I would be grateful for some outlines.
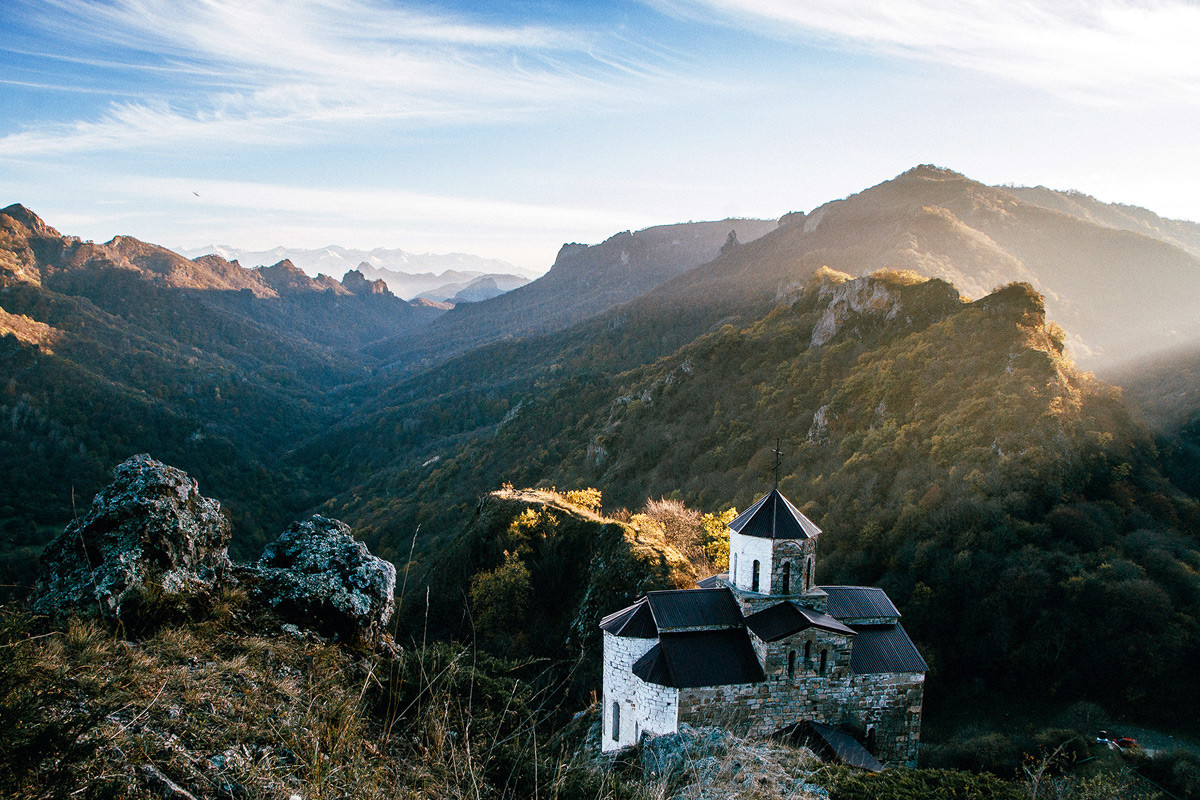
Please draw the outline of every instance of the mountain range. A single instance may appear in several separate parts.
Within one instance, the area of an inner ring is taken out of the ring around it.
[[[254,251],[226,245],[210,245],[201,247],[180,249],[179,254],[190,260],[211,254],[249,266],[271,265],[284,260],[289,261],[310,275],[341,275],[351,270],[359,270],[370,280],[383,280],[395,295],[409,300],[429,292],[439,293],[450,285],[461,284],[460,289],[474,280],[486,276],[494,276],[499,285],[515,288],[538,275],[504,261],[459,253],[441,254],[415,254],[398,249],[378,248],[371,250],[352,249],[334,245],[313,249],[290,248],[279,246],[266,250]],[[445,300],[457,293],[452,291],[434,299]]]
[[[1200,352],[1198,226],[1069,192],[986,186],[949,170],[924,165],[852,196],[774,220],[720,220],[622,232],[597,245],[565,244],[549,273],[501,295],[443,309],[403,302],[364,269],[315,279],[287,260],[251,270],[216,253],[193,259],[124,236],[97,245],[59,234],[20,205],[0,211],[0,358],[6,380],[0,415],[7,423],[0,472],[6,575],[21,575],[52,529],[70,517],[72,493],[93,494],[114,462],[142,450],[185,469],[224,501],[235,519],[234,553],[254,552],[266,531],[314,509],[350,522],[375,553],[410,566],[412,587],[439,586],[432,626],[455,635],[471,576],[456,568],[480,496],[504,484],[598,489],[612,513],[664,496],[709,513],[746,506],[768,482],[774,442],[785,453],[780,488],[825,529],[824,579],[885,586],[942,677],[977,675],[986,687],[1013,694],[1032,673],[1044,699],[1090,698],[1144,708],[1200,707],[1194,690],[1176,685],[1153,696],[1116,678],[1150,659],[1160,687],[1200,649],[1200,505],[1191,475],[1200,463],[1196,397],[1185,380],[1167,421],[1152,431],[1118,389],[1080,368],[1146,388],[1128,396],[1151,398],[1171,375],[1194,375]],[[1117,668],[1096,675],[1086,646],[1103,648]],[[1164,368],[1148,358],[1172,346],[1178,355]],[[1155,369],[1117,368],[1138,360]]]

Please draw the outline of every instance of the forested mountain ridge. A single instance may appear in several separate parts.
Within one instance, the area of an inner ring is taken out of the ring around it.
[[[753,262],[689,274],[671,287],[679,303],[696,292],[746,291],[747,285],[783,289],[825,265],[858,276],[880,269],[905,269],[950,282],[973,299],[1011,281],[1026,281],[1045,296],[1050,315],[1068,331],[1071,354],[1086,368],[1108,367],[1200,335],[1200,321],[1193,312],[1200,300],[1200,257],[1195,252],[1195,224],[1160,220],[1158,225],[1136,225],[1132,220],[1157,216],[1136,208],[1118,213],[1098,202],[1093,215],[1056,210],[1045,197],[1068,201],[1073,195],[1042,190],[1027,201],[1031,195],[979,183],[949,170],[923,165],[845,199],[830,202],[805,215],[785,215],[778,231],[754,243]]]
[[[123,236],[101,245],[60,234],[22,206],[0,210],[0,335],[5,391],[0,402],[6,421],[0,515],[8,541],[32,547],[42,538],[36,527],[70,519],[72,496],[94,494],[115,462],[147,449],[203,476],[207,484],[226,495],[249,540],[288,513],[296,513],[320,498],[300,486],[296,473],[271,464],[274,453],[330,425],[371,366],[356,351],[364,341],[431,318],[438,311],[414,308],[350,272],[344,284],[327,278],[316,282],[285,262],[264,270],[247,270],[216,256],[190,261],[166,249]],[[340,398],[328,392],[343,386]]]
[[[1142,208],[1104,204],[1078,193],[988,186],[947,169],[922,165],[866,190],[803,213],[786,214],[778,224],[738,235],[743,245],[707,251],[707,257],[671,261],[673,272],[630,269],[641,260],[666,263],[655,250],[678,239],[677,229],[703,228],[712,232],[734,221],[668,226],[621,234],[592,248],[566,244],[554,269],[538,280],[501,297],[447,314],[427,331],[378,345],[373,354],[409,369],[505,336],[529,335],[559,329],[625,301],[662,310],[728,308],[773,301],[824,265],[858,276],[880,269],[906,269],[950,282],[971,298],[1013,281],[1026,281],[1045,296],[1051,316],[1066,328],[1071,354],[1086,368],[1107,368],[1200,335],[1200,323],[1192,312],[1200,300],[1200,225],[1163,219]],[[627,276],[654,276],[633,284]]]
[[[950,284],[902,272],[857,278],[823,269],[762,318],[744,327],[724,326],[655,361],[614,376],[589,375],[565,366],[508,397],[512,384],[494,386],[491,402],[506,406],[443,439],[439,449],[427,438],[413,456],[388,464],[329,506],[381,549],[399,555],[419,524],[418,575],[451,557],[475,505],[468,499],[501,483],[599,488],[609,508],[636,507],[647,497],[671,496],[705,512],[745,506],[768,486],[776,436],[785,454],[780,488],[824,528],[820,581],[878,584],[889,590],[947,688],[968,675],[995,691],[1024,691],[1055,702],[1086,697],[1114,706],[1166,709],[1199,701],[1190,688],[1169,682],[1200,649],[1200,559],[1198,502],[1168,481],[1150,433],[1131,417],[1117,390],[1076,369],[1065,355],[1062,329],[1046,320],[1042,298],[1027,285],[1014,284],[967,304]],[[413,415],[403,404],[371,422],[380,432]],[[1097,647],[1112,669],[1092,670]],[[1129,613],[1143,621],[1134,632],[1120,622]],[[441,582],[442,588],[462,597],[467,588]],[[1146,679],[1131,683],[1122,677],[1135,670]]]

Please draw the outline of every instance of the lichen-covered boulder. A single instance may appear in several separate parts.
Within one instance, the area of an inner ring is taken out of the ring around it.
[[[200,495],[196,482],[183,472],[140,453],[114,468],[115,481],[95,496],[90,512],[74,521],[46,547],[40,575],[33,588],[28,606],[34,611],[55,614],[65,611],[98,611],[103,616],[122,620],[147,607],[185,606],[195,599],[210,596],[231,565],[226,551],[231,529],[217,501]]]
[[[396,574],[394,565],[371,554],[363,543],[353,538],[349,527],[337,520],[315,515],[310,519],[292,524],[277,540],[266,547],[260,560],[251,570],[250,587],[257,599],[299,625],[344,641],[373,639],[381,632],[395,610],[394,594]]]

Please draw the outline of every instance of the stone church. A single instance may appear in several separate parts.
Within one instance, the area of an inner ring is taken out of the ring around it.
[[[926,664],[899,622],[900,613],[882,589],[856,586],[817,586],[815,574],[816,546],[821,530],[774,488],[729,524],[730,572],[700,581],[699,588],[650,592],[630,606],[605,617],[600,623],[604,641],[602,746],[607,752],[637,743],[642,733],[662,734],[677,731],[680,724],[715,725],[746,734],[768,735],[805,725],[824,734],[827,742],[846,742],[868,762],[915,764],[917,757]]]

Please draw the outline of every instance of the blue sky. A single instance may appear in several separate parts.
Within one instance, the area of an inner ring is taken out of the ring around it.
[[[0,205],[21,201],[63,232],[103,241],[121,233],[178,248],[217,243],[245,247],[397,247],[416,252],[471,252],[545,270],[564,241],[596,242],[619,230],[728,216],[777,217],[861,190],[923,162],[950,167],[981,181],[1078,189],[1108,201],[1141,204],[1165,216],[1200,220],[1200,53],[1200,3],[1192,0],[594,0],[590,2],[417,3],[383,0],[5,0],[0,7]]]

